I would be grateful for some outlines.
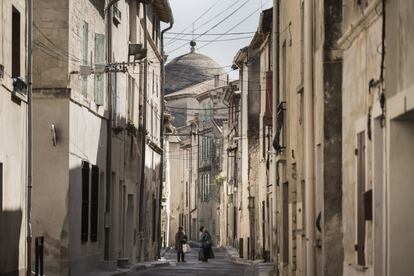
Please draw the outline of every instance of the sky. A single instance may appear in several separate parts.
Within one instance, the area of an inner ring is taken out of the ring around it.
[[[227,66],[223,69],[229,73],[232,80],[238,78],[238,73],[230,68],[234,57],[238,50],[248,45],[257,29],[260,13],[262,9],[266,9],[272,6],[272,0],[170,0],[174,18],[174,26],[165,36],[165,49],[169,61],[176,57],[184,54],[190,51],[189,40],[191,40],[194,26],[195,41],[197,42],[196,51],[212,58],[222,66]],[[221,37],[214,34],[222,34],[229,33]],[[218,40],[205,45],[215,39]],[[206,34],[197,38],[197,37],[206,32]],[[176,33],[185,35],[177,35]]]

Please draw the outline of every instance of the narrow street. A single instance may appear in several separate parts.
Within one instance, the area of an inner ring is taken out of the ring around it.
[[[163,267],[158,267],[151,269],[147,269],[128,274],[131,275],[149,275],[153,276],[170,275],[192,275],[196,276],[211,275],[229,275],[248,276],[253,275],[253,270],[249,265],[238,264],[231,261],[225,256],[225,251],[222,249],[215,249],[215,259],[210,259],[208,263],[203,263],[198,260],[198,248],[192,248],[192,252],[190,254],[186,254],[186,263],[176,263],[176,254],[174,250],[172,250],[165,255],[165,258],[171,261],[172,265]]]

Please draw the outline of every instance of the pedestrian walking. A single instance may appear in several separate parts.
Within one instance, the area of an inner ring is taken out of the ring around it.
[[[201,245],[202,256],[201,260],[204,262],[208,262],[209,257],[210,258],[214,258],[214,254],[212,248],[213,244],[212,243],[212,238],[207,229],[203,228],[203,232],[201,235],[200,243]]]
[[[204,226],[201,226],[199,229],[199,244],[200,248],[199,253],[199,260],[203,262],[205,262],[205,260],[203,252],[203,240],[204,230]]]
[[[183,229],[184,228],[180,226],[175,236],[175,249],[177,252],[177,261],[180,262],[185,262],[185,254],[183,248],[184,244],[188,243],[187,242],[187,237],[184,232]]]

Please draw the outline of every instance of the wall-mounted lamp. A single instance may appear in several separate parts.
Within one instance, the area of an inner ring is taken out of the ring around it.
[[[53,146],[56,146],[57,144],[57,130],[55,124],[52,124],[51,126],[51,130],[52,142]]]

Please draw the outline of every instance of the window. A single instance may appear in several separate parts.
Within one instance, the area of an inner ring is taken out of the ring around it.
[[[20,13],[14,6],[12,9],[12,78],[15,78],[21,76],[21,47],[20,49],[21,41],[21,18]]]
[[[95,44],[94,59],[95,65],[105,65],[105,35],[101,34],[95,34]],[[98,73],[94,74],[94,96],[96,105],[102,106],[103,104],[104,86],[104,74],[96,74]],[[83,93],[87,94],[87,91]]]
[[[129,1],[129,22],[130,20],[129,27],[129,41],[134,44],[137,43],[137,2],[135,1]]]
[[[152,242],[155,242],[156,240],[156,234],[157,216],[157,202],[155,196],[153,196],[152,203]]]
[[[269,152],[271,149],[272,131],[272,126],[265,126],[263,132],[263,157],[264,159],[268,157],[269,157]]]
[[[91,208],[91,213],[90,224],[91,226],[90,239],[93,243],[97,241],[98,221],[98,209],[99,187],[99,167],[95,165],[92,166],[91,187],[91,198],[90,202]]]
[[[188,197],[189,193],[188,189],[189,187],[188,186],[188,182],[186,182],[186,207],[188,207],[189,198]]]
[[[361,10],[364,10],[367,6],[368,8],[368,0],[357,0],[357,4],[360,6]]]
[[[128,117],[128,122],[129,120],[132,124],[134,121],[134,112],[135,94],[135,79],[130,76],[128,76],[128,81],[129,79],[128,86],[128,101],[127,99],[128,111],[127,113]]]
[[[89,30],[89,26],[87,22],[84,22],[83,26],[83,30],[82,49],[82,63],[83,65],[87,65],[88,63],[88,40]],[[88,78],[85,76],[84,78],[83,76],[82,87],[82,94],[86,97],[87,97],[88,91],[87,92],[88,81],[87,83]]]
[[[286,264],[290,263],[289,262],[289,186],[288,182],[284,182],[286,183],[283,183],[283,262]]]
[[[208,201],[209,201],[210,195],[210,174],[207,174],[206,177],[206,196],[205,200]]]
[[[365,133],[364,131],[357,134],[357,147],[356,151],[357,159],[357,186],[356,190],[357,194],[357,204],[356,208],[357,212],[357,243],[356,247],[357,255],[357,264],[365,267],[365,231],[366,233],[365,224],[365,205],[364,201],[365,191],[365,177],[366,173],[365,162]]]
[[[221,76],[217,75],[214,75],[214,86],[217,87],[218,87],[220,83],[219,79],[220,81],[219,77]]]
[[[89,212],[89,178],[90,170],[89,163],[85,161],[82,164],[82,197],[81,218],[81,241],[83,242],[87,242],[88,240],[88,234]]]

